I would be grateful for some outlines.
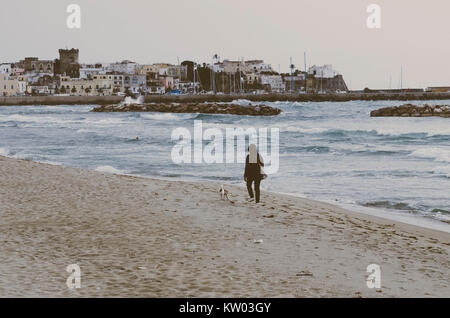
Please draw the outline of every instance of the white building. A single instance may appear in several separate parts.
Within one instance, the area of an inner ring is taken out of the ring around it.
[[[124,78],[123,86],[131,92],[135,94],[142,92],[140,91],[145,92],[146,88],[146,75],[125,75]]]
[[[0,64],[0,74],[6,74],[10,75],[12,71],[12,69],[11,64],[3,63],[5,64]]]
[[[332,65],[328,65],[318,66],[314,65],[308,69],[308,74],[313,75],[314,75],[318,78],[333,78],[337,75],[339,75],[339,73],[337,71],[333,70]]]
[[[259,74],[262,72],[273,72],[271,65],[266,63],[262,60],[254,60],[240,61],[236,61],[224,60],[222,65],[221,65],[226,73],[234,73],[238,71],[246,73],[252,73]]]
[[[270,90],[273,92],[281,92],[285,91],[285,84],[282,79],[281,75],[261,75],[260,80],[261,78],[261,84],[265,86],[269,86]]]
[[[165,86],[161,85],[159,86],[153,86],[147,87],[147,93],[150,94],[165,94],[166,90]]]
[[[17,79],[18,87],[18,94],[21,95],[25,94],[27,90],[27,82],[26,80],[22,80],[19,78]]]
[[[0,76],[0,96],[12,96],[19,95],[23,94],[26,89],[26,82],[20,81],[16,78],[14,78],[10,77],[7,73],[1,73]]]
[[[273,71],[271,65],[269,64],[264,63],[264,61],[262,60],[247,60],[249,61],[245,61],[245,63],[244,68],[245,72],[253,73],[257,73],[258,74],[262,72],[271,72]]]
[[[50,95],[54,93],[48,86],[28,86],[27,92],[30,94],[48,95]]]
[[[223,72],[225,71],[224,66],[224,64],[222,63],[214,63],[212,67],[213,71],[217,73]],[[210,67],[212,66],[210,65],[209,65]]]
[[[126,60],[119,63],[113,63],[108,66],[107,69],[108,72],[113,72],[118,73],[127,74],[131,75],[136,73],[137,68],[138,64],[137,63]]]
[[[91,65],[83,64],[80,69],[80,78],[83,79],[93,78],[94,75],[105,75],[106,73],[106,67],[100,64],[95,65]]]

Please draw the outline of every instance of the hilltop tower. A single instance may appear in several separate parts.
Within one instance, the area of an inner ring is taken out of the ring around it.
[[[55,74],[70,76],[72,78],[79,78],[80,74],[79,71],[80,67],[79,62],[79,49],[59,49],[59,54],[60,58],[55,61]]]

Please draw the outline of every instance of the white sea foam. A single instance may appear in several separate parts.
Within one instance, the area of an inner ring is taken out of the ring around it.
[[[292,124],[292,126],[289,126],[281,128],[281,131],[290,132],[309,133],[322,133],[330,130],[329,128],[311,127],[301,127]]]
[[[86,121],[86,123],[90,124],[103,125],[115,125],[124,123],[124,119],[122,118],[107,118],[101,119],[99,120],[95,118],[91,118]]]
[[[447,166],[438,166],[433,169],[433,172],[437,174],[441,174],[446,176],[446,177],[450,178],[450,166],[446,165]]]
[[[125,171],[119,170],[111,166],[100,166],[96,168],[95,171],[107,173],[112,174],[125,174]]]
[[[94,130],[84,129],[79,129],[75,132],[80,133],[95,133],[95,132]]]
[[[439,220],[447,222],[447,223],[450,222],[450,216],[448,215],[443,214],[440,212],[435,212],[433,215],[433,217]]]
[[[129,96],[127,96],[121,104],[127,105],[134,104],[142,104],[144,101],[144,97],[142,96],[140,96],[135,99]]]
[[[0,147],[0,156],[8,156],[10,153],[8,149]]]
[[[405,123],[376,122],[370,123],[361,123],[353,121],[341,121],[339,126],[336,126],[334,122],[327,121],[325,122],[314,122],[314,126],[311,126],[311,123],[279,123],[281,131],[307,133],[323,133],[329,131],[337,130],[349,133],[358,132],[375,133],[379,135],[394,136],[413,134],[424,134],[428,136],[445,135],[450,135],[450,125],[442,125],[435,123],[426,123],[416,124],[415,122]]]
[[[236,99],[238,100],[234,100],[230,103],[233,104],[235,104],[243,106],[247,106],[252,105],[252,102],[250,100],[242,99]]]
[[[151,113],[147,114],[142,114],[140,115],[142,118],[154,120],[172,120],[170,121],[182,120],[186,119],[193,118],[197,115],[193,114],[182,114],[164,113]]]
[[[16,122],[23,123],[46,124],[61,124],[76,123],[81,120],[74,120],[61,117],[57,115],[53,116],[31,115],[26,115],[14,114],[12,115],[4,116],[0,116],[0,122]]]
[[[61,164],[57,162],[45,160],[43,161],[36,161],[38,162],[50,165],[56,166],[60,166]]]
[[[450,149],[434,148],[421,148],[414,151],[409,155],[413,157],[425,158],[434,159],[435,161],[444,162],[450,162]]]

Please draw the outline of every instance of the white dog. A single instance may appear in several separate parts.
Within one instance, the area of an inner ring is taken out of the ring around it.
[[[229,191],[225,189],[224,185],[223,184],[219,190],[220,196],[221,196],[221,200],[225,200],[229,201],[234,204],[234,201],[230,200],[228,194],[229,196]]]

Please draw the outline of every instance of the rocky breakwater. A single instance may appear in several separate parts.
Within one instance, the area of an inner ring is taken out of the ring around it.
[[[250,116],[273,116],[281,114],[281,110],[279,109],[264,105],[250,105],[246,106],[234,104],[199,103],[150,103],[148,104],[133,104],[111,105],[101,105],[93,109],[92,112],[155,112],[178,113],[192,113],[215,114],[249,115]]]
[[[393,107],[388,107],[372,111],[371,113],[371,117],[428,117],[433,116],[446,117],[450,117],[450,105],[427,105],[420,106],[409,104]]]

